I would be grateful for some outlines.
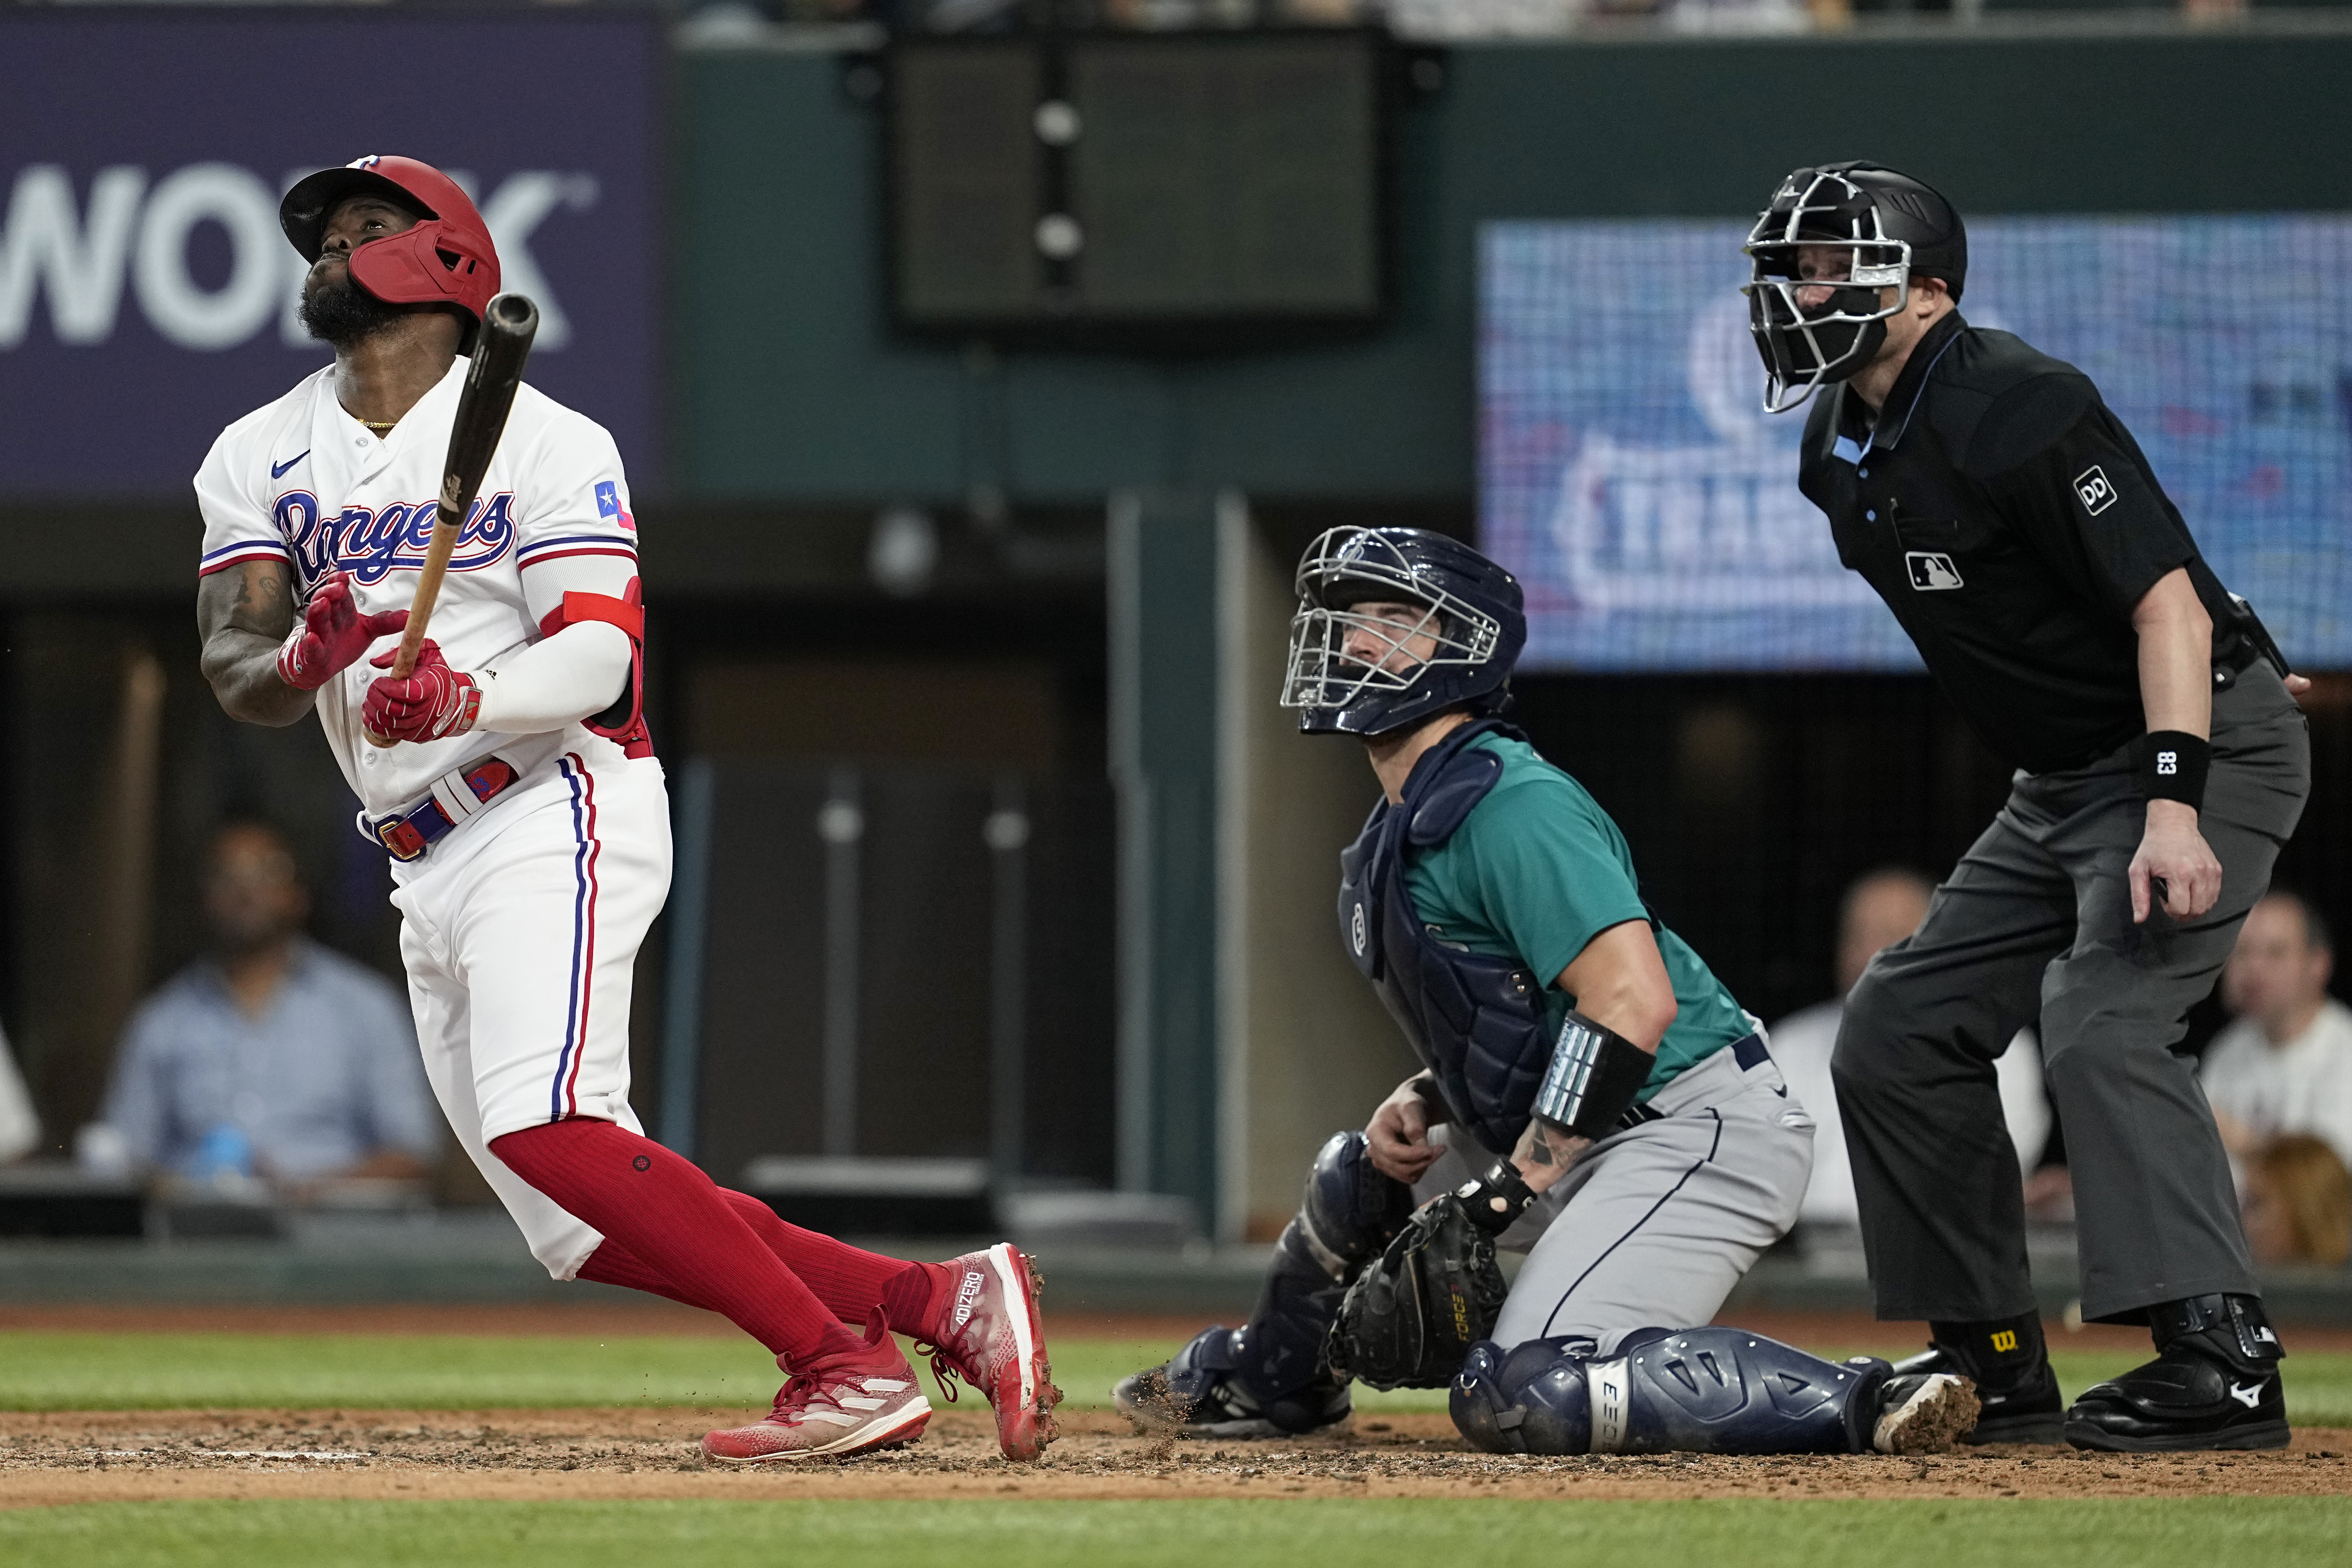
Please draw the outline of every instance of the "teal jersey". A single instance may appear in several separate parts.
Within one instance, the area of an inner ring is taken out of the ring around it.
[[[1440,940],[1485,956],[1515,960],[1533,971],[1542,984],[1550,1029],[1556,1036],[1570,1001],[1553,982],[1597,934],[1614,925],[1650,918],[1638,892],[1631,853],[1617,826],[1572,777],[1543,759],[1527,743],[1489,731],[1468,743],[1499,756],[1503,772],[1492,789],[1444,844],[1409,852],[1403,875],[1417,914]],[[1655,936],[1679,1008],[1659,1047],[1657,1064],[1637,1100],[1645,1100],[1676,1075],[1755,1031],[1757,1025],[1687,943],[1661,927]]]

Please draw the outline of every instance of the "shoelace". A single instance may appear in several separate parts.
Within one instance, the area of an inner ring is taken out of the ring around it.
[[[820,1399],[845,1413],[879,1404],[874,1396],[872,1385],[881,1375],[866,1372],[838,1378],[827,1383],[812,1374],[793,1374],[779,1392],[767,1420],[776,1422],[803,1413],[811,1403]],[[899,1391],[910,1385],[893,1380],[882,1380],[886,1391]]]
[[[768,1420],[774,1422],[801,1412],[819,1391],[819,1385],[814,1378],[804,1374],[792,1375],[776,1394]]]
[[[929,1367],[944,1401],[951,1405],[958,1402],[957,1380],[964,1378],[966,1374],[950,1362],[950,1352],[941,1347],[929,1342],[918,1340],[914,1342],[919,1357],[927,1357]]]

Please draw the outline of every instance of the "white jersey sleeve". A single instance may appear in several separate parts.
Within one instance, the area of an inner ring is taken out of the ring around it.
[[[276,560],[291,564],[291,554],[274,515],[270,496],[254,482],[268,471],[268,460],[252,458],[250,452],[262,416],[275,412],[274,405],[226,427],[216,439],[195,477],[194,488],[204,527],[199,572],[202,576],[252,560]]]
[[[519,496],[515,555],[530,616],[539,623],[560,606],[565,591],[588,591],[619,598],[638,573],[637,533],[621,458],[609,433],[591,420],[577,415],[540,426],[530,450],[518,456],[532,481]]]

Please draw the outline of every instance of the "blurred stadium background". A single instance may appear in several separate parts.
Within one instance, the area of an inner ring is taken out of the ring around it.
[[[2342,612],[2352,439],[2350,11],[2327,5],[1543,0],[777,1],[767,5],[0,8],[0,675],[14,739],[0,786],[0,1016],[34,1092],[40,1146],[0,1184],[0,1299],[536,1299],[552,1290],[454,1168],[422,1208],[178,1215],[72,1163],[131,1007],[199,951],[203,847],[224,818],[265,815],[295,837],[323,942],[394,972],[388,878],[316,732],[230,723],[196,673],[190,476],[216,430],[320,363],[290,315],[297,265],[274,216],[292,174],[395,150],[463,172],[545,322],[532,379],[613,428],[632,468],[650,605],[651,721],[677,806],[678,880],[639,971],[635,1100],[650,1128],[713,1173],[856,1231],[1012,1229],[1076,1258],[1076,1302],[1112,1310],[1247,1301],[1254,1255],[1292,1209],[1307,1154],[1405,1073],[1407,1052],[1331,941],[1334,861],[1373,793],[1349,745],[1297,740],[1273,704],[1297,550],[1328,525],[1403,522],[1481,539],[1527,576],[1539,621],[1520,719],[1625,827],[1654,905],[1768,1020],[1830,994],[1839,895],[1858,873],[1893,862],[1939,874],[1992,814],[2007,782],[1836,563],[1793,489],[1793,422],[1763,426],[1738,314],[1738,230],[1790,166],[1867,155],[1948,191],[1980,237],[1969,306],[2090,367],[2139,432],[2203,540],[2311,675],[2317,788],[2280,877],[2352,925],[2352,626]],[[1856,1305],[1859,1261],[1826,1252],[1759,1273],[1783,1305]],[[2306,1315],[2352,1316],[2334,1275],[2281,1282]]]

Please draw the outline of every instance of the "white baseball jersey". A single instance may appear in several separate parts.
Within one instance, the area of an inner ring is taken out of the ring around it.
[[[344,569],[362,614],[407,607],[431,533],[457,402],[471,362],[464,357],[382,438],[341,407],[328,365],[284,395],[228,426],[214,445],[194,481],[205,526],[201,571],[208,573],[262,557],[288,562],[299,605],[323,578]],[[540,638],[539,624],[570,589],[620,597],[636,571],[636,534],[622,462],[611,436],[594,422],[523,384],[463,529],[428,628],[451,667],[481,675]],[[362,658],[318,689],[317,713],[350,785],[372,816],[415,805],[441,774],[493,752],[526,773],[587,737],[579,725],[527,739],[482,730],[431,742],[374,748],[364,740],[360,710],[368,685],[382,674]],[[369,657],[398,645],[394,637],[381,639]]]
[[[517,780],[486,809],[503,824],[496,834],[456,830],[394,872],[404,962],[426,1074],[458,1140],[498,1193],[550,1273],[569,1279],[603,1239],[595,1230],[523,1182],[487,1148],[504,1132],[578,1115],[638,1127],[628,1103],[628,1026],[635,955],[667,894],[671,844],[662,767],[577,722],[530,736],[480,729],[436,742],[370,746],[360,724],[365,689],[381,673],[362,658],[317,691],[318,716],[350,784],[372,816],[415,805],[442,775],[492,752],[515,767]],[[287,563],[299,601],[331,573],[348,571],[362,614],[407,607],[430,536],[456,407],[469,362],[464,358],[381,440],[341,407],[326,368],[222,433],[197,476],[206,573],[261,558]],[[462,532],[428,630],[453,668],[480,675],[541,641],[541,621],[572,590],[621,598],[636,572],[635,531],[621,462],[611,437],[593,422],[523,386]],[[397,646],[397,636],[380,638],[371,656]]]

